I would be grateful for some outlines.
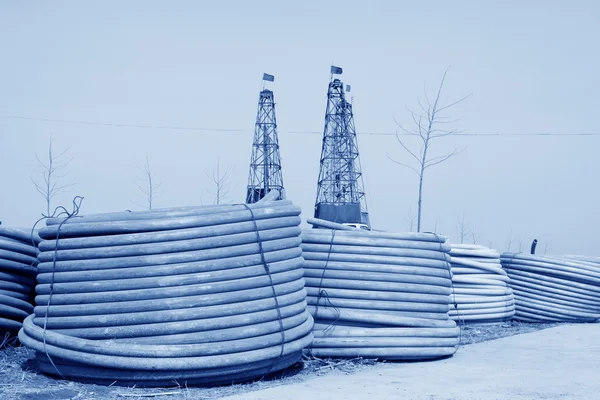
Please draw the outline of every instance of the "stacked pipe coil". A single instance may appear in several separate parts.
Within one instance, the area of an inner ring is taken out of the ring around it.
[[[448,251],[450,246],[445,243],[445,239],[433,234],[406,233],[402,234],[360,230],[309,218],[309,223],[331,229],[310,229],[302,231],[302,247],[304,260],[304,274],[308,296],[309,309],[315,320],[314,340],[310,350],[313,355],[319,357],[361,357],[388,360],[422,360],[446,357],[454,354],[459,343],[459,327],[448,316],[451,283]]]
[[[32,237],[31,232],[19,229],[0,226],[0,336],[0,343],[7,333],[12,336],[21,328],[23,320],[33,311],[32,296],[35,285],[35,276],[37,272],[37,250],[35,246],[36,236]]]
[[[507,271],[510,278],[510,284],[513,289],[516,303],[516,313],[514,319],[529,322],[592,322],[600,318],[600,264],[576,259],[569,257],[550,257],[512,253],[503,253],[501,257],[503,267]]]
[[[513,292],[509,285],[509,277],[502,267],[499,253],[484,246],[460,244],[451,244],[450,250],[453,287],[453,292],[451,296],[455,308],[450,310],[449,316],[454,320],[469,323],[489,323],[509,320],[515,315],[515,305]]]
[[[563,258],[576,260],[578,261],[590,263],[598,265],[600,265],[600,257],[595,257],[576,255],[567,255]]]
[[[39,230],[42,237],[35,312],[25,320],[19,336],[23,343],[35,350],[43,373],[80,381],[107,384],[146,386],[173,385],[173,381],[190,385],[216,385],[251,380],[288,367],[300,359],[304,348],[312,342],[313,319],[307,311],[302,267],[299,208],[288,201],[261,201],[255,204],[165,209],[146,212],[116,213],[47,220],[47,226]]]

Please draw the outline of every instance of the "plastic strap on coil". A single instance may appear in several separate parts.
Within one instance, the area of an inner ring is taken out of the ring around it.
[[[319,306],[321,298],[325,298],[325,308],[329,304],[332,308],[336,317],[323,331],[325,333],[332,331],[335,327],[338,320],[340,316],[340,310],[332,303],[328,294],[326,290],[322,289],[322,285],[331,255],[335,237],[336,230],[332,230],[332,235],[328,251],[326,260],[321,275],[318,287],[318,295],[316,304],[315,309],[315,321],[318,317]]]
[[[515,260],[518,255],[522,254],[522,252],[517,252],[515,253],[511,253],[510,257],[507,263],[502,263],[501,261],[501,265],[504,269],[504,264],[507,264],[509,270],[510,270],[514,260]],[[528,260],[523,260],[526,261]]]
[[[252,220],[260,253],[262,263],[269,279],[272,291],[276,306],[280,330],[281,336],[281,346],[280,353],[278,359],[282,357],[283,355],[285,343],[285,332],[283,324],[281,312],[277,294],[274,286],[269,264],[266,261],[263,247],[256,219],[253,211],[247,204],[243,204],[250,213]]]
[[[452,272],[451,261],[447,262],[451,288],[452,295],[451,300],[452,298],[452,305],[453,305],[458,317],[459,337],[458,346],[457,344],[456,349],[458,349],[460,345],[462,338],[462,326],[464,326],[465,322],[460,313],[460,311],[458,308],[458,304],[456,300],[456,295],[454,285],[452,278],[453,276]],[[443,249],[442,243],[446,241],[441,241],[442,238],[436,233],[432,231],[432,233],[441,244],[440,247],[440,252],[446,253]]]
[[[66,379],[54,362],[47,349],[46,339],[49,308],[50,308],[53,294],[53,287],[56,269],[57,256],[61,229],[63,224],[67,222],[69,219],[78,215],[82,202],[84,198],[81,196],[76,196],[73,200],[73,209],[71,212],[67,211],[65,207],[60,206],[55,209],[52,215],[48,216],[45,215],[34,224],[31,234],[31,239],[35,247],[35,242],[33,236],[36,225],[41,221],[50,218],[57,218],[63,215],[67,216],[59,225],[57,229],[55,245],[52,264],[52,271],[50,285],[50,292],[45,312],[43,330],[43,343],[44,351],[46,356],[61,378]]]

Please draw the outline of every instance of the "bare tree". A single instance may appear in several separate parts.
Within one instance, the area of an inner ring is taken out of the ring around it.
[[[471,227],[470,231],[469,232],[473,244],[477,244],[480,238],[480,234],[475,231],[475,228]]]
[[[406,129],[394,118],[396,123],[404,135],[412,136],[418,138],[422,143],[419,151],[411,150],[403,141],[400,134],[396,131],[396,139],[402,147],[416,163],[416,167],[396,160],[391,158],[388,153],[388,158],[395,163],[411,170],[416,173],[419,179],[417,217],[417,232],[421,231],[423,187],[425,172],[429,168],[439,164],[460,153],[466,149],[466,147],[462,149],[455,148],[452,152],[444,155],[432,157],[429,151],[433,142],[438,139],[460,132],[458,129],[448,129],[444,127],[448,124],[452,124],[460,119],[453,119],[449,116],[443,115],[443,113],[472,95],[470,94],[456,101],[450,102],[447,104],[441,104],[440,99],[446,77],[449,66],[444,73],[435,97],[432,103],[427,95],[426,89],[424,90],[426,103],[424,105],[418,97],[420,110],[416,112],[408,108],[415,126],[411,129]]]
[[[522,248],[523,244],[522,240],[519,240],[518,248],[518,252],[520,253],[522,252]]]
[[[416,222],[416,216],[412,211],[412,207],[410,207],[409,210],[407,218],[404,220],[408,223],[410,230],[411,233],[412,231],[413,233]]]
[[[216,166],[211,173],[205,171],[206,176],[208,177],[212,185],[214,185],[214,189],[212,190],[205,189],[204,193],[213,199],[213,204],[217,205],[223,203],[232,190],[232,177],[231,179],[232,171],[228,167],[223,171],[220,166],[220,158],[218,158]]]
[[[510,251],[513,243],[515,239],[513,234],[512,229],[511,229],[507,235],[505,245],[506,251]]]
[[[51,136],[49,141],[47,162],[42,161],[37,154],[35,156],[42,169],[42,180],[36,181],[31,175],[30,178],[36,189],[44,198],[46,205],[46,216],[51,216],[51,204],[54,196],[64,192],[70,187],[76,184],[77,180],[70,180],[64,183],[64,178],[66,178],[66,174],[61,174],[60,171],[65,170],[72,160],[72,158],[67,158],[67,153],[70,148],[70,146],[58,154],[54,152],[53,144],[55,139]]]
[[[544,255],[546,255],[548,250],[549,246],[550,243],[548,242],[547,241],[544,245]]]
[[[137,168],[142,172],[142,176],[135,177],[138,182],[136,182],[136,185],[147,201],[146,205],[142,205],[134,202],[133,203],[141,207],[146,207],[150,210],[152,210],[154,203],[157,198],[163,194],[160,188],[162,187],[162,183],[156,181],[156,175],[152,171],[150,167],[149,158],[147,153],[145,159],[145,163],[141,168],[138,164]]]
[[[463,213],[461,218],[456,220],[458,220],[457,224],[457,228],[459,233],[460,241],[461,244],[463,244],[466,237],[469,232],[469,230],[468,226],[465,221],[464,214],[465,213]]]

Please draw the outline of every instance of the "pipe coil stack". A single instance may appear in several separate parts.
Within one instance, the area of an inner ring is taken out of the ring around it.
[[[37,271],[37,250],[34,245],[36,234],[32,240],[31,232],[19,229],[0,226],[0,344],[7,333],[12,336],[18,332],[22,325],[22,321],[33,312],[32,299],[33,290],[35,286],[35,278]]]
[[[581,256],[579,255],[567,255],[563,258],[570,259],[571,259],[583,262],[591,263],[596,265],[600,265],[600,257]]]
[[[501,258],[503,267],[508,273],[511,280],[510,284],[513,289],[516,303],[516,313],[514,319],[527,322],[592,322],[600,318],[600,264],[579,260],[569,257],[547,257],[514,253],[503,253]]]
[[[424,360],[446,357],[454,354],[459,343],[459,327],[448,316],[451,283],[448,251],[449,247],[444,238],[431,234],[406,233],[402,234],[359,230],[310,218],[309,223],[334,229],[310,229],[302,231],[302,247],[304,260],[304,275],[307,289],[309,309],[315,320],[314,340],[310,350],[313,355],[319,357],[361,357],[388,360]]]
[[[489,323],[509,320],[515,315],[515,304],[513,292],[509,285],[509,277],[502,267],[499,253],[484,246],[460,244],[452,244],[450,250],[453,287],[452,301],[456,307],[450,310],[450,316],[453,320],[469,323]]]
[[[171,386],[176,382],[189,385],[216,385],[251,380],[288,367],[300,359],[304,348],[312,342],[313,319],[307,311],[302,267],[299,208],[288,201],[262,201],[256,204],[164,209],[156,211],[102,214],[65,219],[49,219],[40,232],[41,237],[36,305],[34,313],[25,320],[19,335],[22,342],[35,350],[42,372],[84,382],[133,386]]]

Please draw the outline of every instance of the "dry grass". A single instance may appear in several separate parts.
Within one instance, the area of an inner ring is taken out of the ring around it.
[[[197,388],[181,386],[174,382],[173,387],[161,389],[149,389],[117,387],[110,387],[59,380],[45,376],[38,372],[33,350],[23,347],[6,346],[0,353],[0,399],[6,400],[93,399],[119,400],[134,399],[215,399],[232,395],[285,384],[300,382],[311,377],[324,375],[335,371],[348,374],[353,373],[365,367],[375,364],[374,360],[366,360],[361,358],[344,360],[319,359],[307,356],[303,358],[302,362],[292,366],[283,371],[255,382],[208,388]]]
[[[489,324],[465,325],[461,326],[461,345],[465,345],[483,342],[510,336],[527,333],[549,328],[560,325],[559,323],[552,323],[544,324],[538,323],[534,324],[515,321],[510,321],[508,322]]]
[[[255,382],[208,388],[195,388],[182,386],[174,382],[173,387],[161,389],[149,389],[99,386],[53,379],[45,376],[38,372],[33,351],[24,347],[14,346],[14,343],[4,343],[4,349],[0,350],[0,400],[36,400],[63,399],[76,400],[99,399],[107,400],[176,399],[214,399],[276,386],[300,382],[315,377],[334,373],[351,374],[374,365],[376,361],[359,358],[353,359],[322,359],[305,356],[302,362],[288,368],[287,370]],[[500,324],[488,325],[462,326],[461,344],[471,344],[534,331],[551,327],[559,324],[530,324],[515,322],[509,322]]]

